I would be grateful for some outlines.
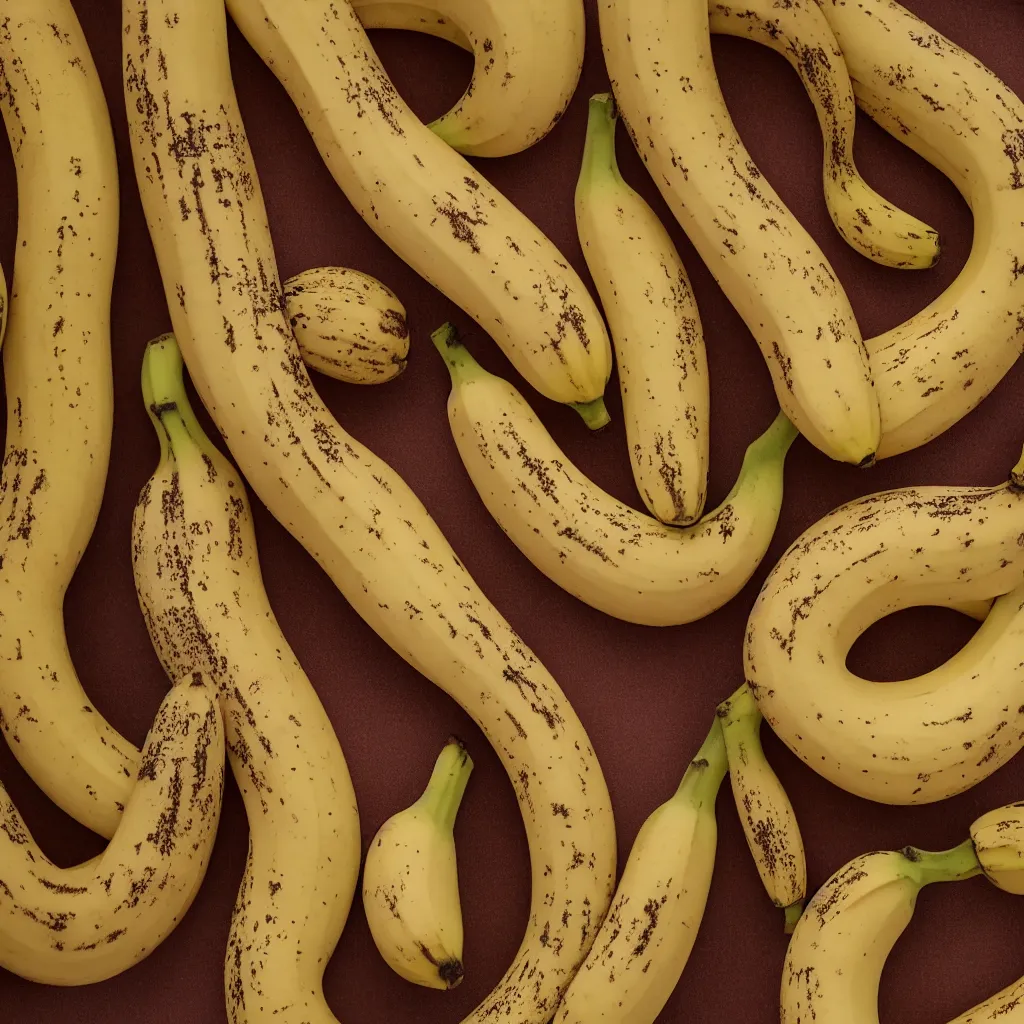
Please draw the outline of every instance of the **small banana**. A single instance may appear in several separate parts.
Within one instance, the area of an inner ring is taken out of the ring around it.
[[[484,505],[511,540],[534,565],[558,585],[591,606],[623,620],[648,625],[672,625],[693,621],[713,612],[733,598],[752,576],[772,540],[781,506],[784,461],[796,432],[783,414],[748,448],[738,479],[724,502],[691,527],[674,528],[637,512],[594,485],[564,454],[512,384],[483,370],[461,343],[450,323],[433,333],[431,338],[448,365],[453,385],[448,401],[449,421],[460,457]]]
[[[409,332],[405,308],[396,295],[380,281],[359,271],[337,267],[327,267],[307,270],[283,282],[286,311],[305,363],[327,375],[346,382],[360,384],[377,384],[393,379],[406,368],[409,348]]]
[[[685,773],[673,797],[656,809],[645,821],[634,842],[613,900],[588,956],[570,984],[552,1024],[653,1024],[679,981],[699,931],[711,883],[717,846],[716,796],[727,769],[726,750],[717,720]]]
[[[976,852],[986,877],[998,887],[1008,892],[1024,895],[1024,802],[1017,802],[992,810],[981,816],[972,823],[970,831]]]
[[[908,847],[900,851],[875,852],[859,856],[834,873],[810,900],[790,940],[783,970],[780,1004],[780,1024],[810,1024],[813,1020],[835,1024],[878,1024],[878,986],[886,958],[912,918],[920,890],[927,884],[963,880],[979,873],[980,866],[969,841],[949,851],[933,853]]]
[[[761,713],[748,686],[744,684],[729,698],[718,706],[718,714],[727,750],[731,788],[745,837],[762,882],[774,904],[785,911],[785,931],[791,933],[802,912],[807,890],[806,857],[801,833],[792,804],[779,779],[765,757],[760,739]]]
[[[705,503],[708,465],[710,398],[707,364],[701,320],[687,272],[669,235],[645,200],[622,179],[615,156],[616,107],[609,93],[591,97],[584,154],[575,194],[576,223],[583,253],[598,290],[610,330],[620,382],[625,428],[634,480],[646,507],[662,522],[684,526],[700,517]]]
[[[463,930],[453,827],[474,764],[462,742],[454,738],[448,741],[438,758],[425,791],[414,804],[389,818],[376,833],[368,848],[363,871],[362,897],[366,916],[375,945],[389,966],[405,980],[430,988],[447,989],[456,987],[463,978]]]

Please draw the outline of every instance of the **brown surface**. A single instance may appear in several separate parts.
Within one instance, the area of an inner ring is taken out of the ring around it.
[[[375,274],[395,289],[410,310],[413,344],[409,370],[393,384],[363,390],[317,377],[322,394],[345,427],[391,463],[420,495],[480,584],[559,679],[589,731],[611,787],[623,860],[644,817],[669,794],[707,729],[714,705],[739,683],[742,628],[757,587],[784,546],[822,514],[853,495],[905,483],[996,483],[1015,460],[1024,439],[1024,365],[1019,365],[975,414],[923,450],[885,462],[869,473],[833,464],[799,440],[786,467],[787,496],[775,544],[754,580],[731,606],[693,626],[657,631],[611,621],[558,590],[519,555],[488,516],[459,464],[445,421],[447,374],[428,344],[427,333],[449,317],[468,330],[470,321],[408,269],[365,227],[333,183],[281,88],[236,33],[232,36],[235,77],[271,217],[282,277],[313,265],[344,264]],[[450,995],[420,990],[392,976],[372,945],[358,899],[324,983],[337,1017],[348,1022],[458,1021],[489,990],[512,958],[525,925],[529,878],[525,837],[508,780],[482,735],[450,700],[405,664],[356,616],[311,559],[257,503],[255,513],[266,586],[283,627],[328,708],[352,770],[366,841],[385,817],[415,798],[442,740],[453,731],[466,737],[477,765],[457,828],[466,929],[466,981]],[[102,712],[138,744],[166,686],[136,605],[129,558],[130,517],[135,498],[156,462],[156,443],[141,406],[137,383],[142,346],[169,323],[129,164],[119,69],[118,0],[76,0],[111,103],[123,181],[121,253],[113,303],[117,416],[110,479],[98,527],[66,600],[69,642],[84,685]],[[941,230],[946,250],[937,270],[913,275],[875,267],[846,247],[831,227],[819,189],[819,134],[810,104],[782,59],[750,43],[719,39],[714,51],[731,111],[757,163],[824,248],[846,286],[865,334],[876,334],[919,310],[954,278],[968,253],[972,219],[948,181],[863,118],[856,141],[861,168],[881,192]],[[247,828],[237,791],[229,782],[220,837],[205,885],[183,924],[149,959],[119,978],[81,990],[45,989],[0,972],[0,1019],[10,1024],[56,1021],[214,1024],[224,1019],[220,968],[234,893],[243,867]],[[1024,904],[977,880],[926,893],[882,983],[882,1019],[914,1024],[946,1020],[1024,972]],[[726,787],[719,803],[719,858],[704,925],[685,975],[661,1019],[668,1022],[773,1021],[785,942],[780,918],[759,887]],[[976,813],[1024,795],[1024,762],[1019,759],[973,791],[943,804],[907,810],[869,804],[830,787],[768,735],[764,744],[794,800],[808,845],[811,888],[857,852],[906,844],[943,849],[960,841]],[[672,227],[701,303],[712,383],[711,507],[731,486],[745,446],[772,418],[774,403],[767,372],[749,336],[678,229]],[[587,96],[608,86],[597,38],[596,2],[587,0],[590,35],[583,81],[566,118],[549,138],[523,155],[476,164],[549,235],[582,274],[586,272],[574,231],[572,195],[583,140]],[[1024,6],[1012,0],[911,0],[909,6],[987,63],[1019,94],[1024,94]],[[929,610],[903,614],[875,628],[855,649],[855,667],[882,680],[920,671],[942,660],[967,639],[972,626],[956,614]],[[456,98],[469,75],[470,58],[440,41],[375,32],[374,39],[401,92],[426,120]],[[538,398],[533,404],[572,459],[611,492],[635,505],[614,380],[609,392],[615,427],[590,437],[573,413]],[[98,853],[100,841],[47,805],[4,748],[0,774],[44,849],[62,864]],[[13,170],[6,149],[0,156],[0,259],[10,268],[16,227]],[[622,132],[622,171],[670,224],[671,218]],[[473,346],[490,369],[512,373],[496,348],[476,331]]]

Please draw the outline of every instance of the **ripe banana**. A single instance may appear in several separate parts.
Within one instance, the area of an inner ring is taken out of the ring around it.
[[[419,121],[397,93],[350,6],[325,0],[230,0],[229,11],[244,35],[287,89],[336,181],[368,225],[405,261],[477,321],[490,334],[529,383],[548,398],[575,406],[591,428],[609,420],[602,397],[611,369],[611,349],[604,323],[584,284],[550,241],[464,159]]]
[[[583,159],[575,194],[575,217],[580,241],[608,321],[619,375],[625,428],[634,480],[648,510],[662,522],[685,526],[700,517],[706,498],[709,437],[710,398],[706,355],[699,313],[687,272],[669,235],[645,200],[622,179],[615,156],[615,106],[609,93],[592,96]]]
[[[759,172],[738,135],[721,94],[712,59],[707,0],[599,0],[602,45],[615,98],[635,146],[660,191],[708,267],[753,334],[770,369],[783,412],[813,444],[834,459],[856,464],[871,463],[879,442],[879,411],[863,343],[850,303],[823,253]]]
[[[824,193],[829,214],[844,240],[866,257],[882,265],[904,269],[924,269],[934,265],[939,255],[938,232],[881,197],[862,177],[854,160],[855,101],[843,53],[816,0],[754,0],[738,3],[713,1],[709,5],[711,32],[737,36],[766,45],[784,57],[797,72],[814,105],[824,140]]]
[[[762,716],[748,686],[744,683],[732,696],[718,706],[718,714],[727,751],[732,792],[746,840],[763,885],[775,905],[785,910],[785,932],[791,933],[802,912],[807,890],[806,858],[801,832],[789,797],[764,755],[760,739]]]
[[[886,130],[945,174],[963,195],[974,216],[974,241],[968,262],[954,283],[925,309],[901,325],[866,341],[881,410],[882,436],[878,457],[893,456],[925,444],[965,416],[996,386],[1021,353],[1024,334],[1024,277],[1020,262],[1020,232],[1024,217],[1024,103],[978,60],[892,0],[859,0],[858,4],[823,0],[819,3],[844,53],[859,104]]]
[[[996,770],[1024,745],[1024,665],[1019,656],[1024,633],[1024,492],[1010,483],[995,487],[925,487],[890,490],[851,501],[823,518],[795,541],[766,579],[748,620],[744,653],[746,678],[768,722],[790,749],[837,786],[868,799],[895,804],[928,803],[966,790]],[[875,621],[906,607],[930,605],[945,606],[1000,595],[972,640],[945,664],[914,679],[873,685],[846,668],[847,654],[857,638]]]
[[[7,406],[6,450],[0,487],[0,614],[0,727],[15,757],[51,800],[84,825],[109,838],[116,829],[138,768],[138,751],[103,720],[82,690],[68,650],[63,623],[63,597],[96,523],[108,466],[113,414],[110,339],[110,303],[118,233],[118,187],[115,150],[106,103],[94,63],[69,0],[6,0],[0,43],[0,108],[13,150],[18,179],[19,217],[9,323],[3,351]]]
[[[391,380],[406,368],[409,345],[409,333],[405,308],[395,294],[377,279],[355,270],[335,267],[307,270],[284,281],[284,299],[287,314],[306,365],[336,379],[357,384],[376,384]]]
[[[1017,894],[1024,894],[1024,803],[1017,802],[995,809],[981,816],[972,823],[970,831],[976,852],[986,877],[1002,890]]]
[[[559,686],[477,586],[415,494],[395,471],[342,429],[314,391],[282,309],[281,289],[259,181],[231,82],[224,7],[201,0],[124,0],[123,40],[126,105],[135,169],[175,331],[199,394],[249,483],[269,509],[318,561],[363,618],[409,663],[449,693],[484,730],[513,782],[529,841],[533,871],[531,912],[522,945],[504,978],[467,1020],[479,1024],[500,1011],[507,1024],[545,1022],[590,945],[614,889],[616,841],[608,790],[586,732]],[[225,191],[216,202],[209,191],[192,184],[217,181]]]
[[[554,1024],[653,1024],[677,985],[694,944],[702,919],[713,874],[717,842],[716,796],[727,769],[726,750],[717,720],[673,795],[647,818],[637,835],[609,910],[588,956],[569,987],[554,1018]]]
[[[224,777],[224,731],[214,689],[202,672],[179,679],[162,702],[146,740],[137,775],[117,829],[103,853],[89,861],[64,869],[53,864],[36,844],[13,803],[0,784],[0,832],[6,840],[0,846],[0,966],[26,979],[50,985],[84,985],[110,978],[145,958],[166,938],[187,911],[205,876],[219,821]]]
[[[150,342],[143,360],[143,396],[161,443],[161,460],[140,494],[133,522],[133,567],[141,605],[155,649],[167,672],[203,670],[215,681],[225,721],[229,759],[250,823],[249,855],[232,918],[225,963],[225,994],[229,1024],[335,1020],[322,996],[322,974],[344,927],[356,887],[360,855],[360,834],[355,795],[341,748],[325,711],[275,620],[262,581],[250,511],[242,478],[204,434],[189,405],[182,378],[181,356],[172,336]]]
[[[406,0],[402,3],[373,0],[352,0],[352,5],[364,28],[394,28],[425,32],[451,40],[475,53],[473,77],[456,106],[428,126],[457,151],[477,157],[498,157],[521,152],[545,137],[560,119],[574,93],[581,74],[585,47],[585,14],[583,0],[521,0],[513,5],[496,0]]]
[[[781,987],[780,1024],[804,1024],[816,1020],[837,1024],[877,1024],[879,982],[887,956],[911,920],[921,887],[936,882],[950,882],[968,878],[981,871],[969,840],[960,846],[937,854],[908,847],[898,852],[875,852],[859,856],[840,869],[815,893],[798,923],[787,950]]]
[[[673,625],[694,621],[722,607],[738,593],[754,573],[772,540],[781,506],[784,461],[796,432],[783,414],[748,448],[738,479],[724,502],[694,525],[680,530],[640,514],[593,484],[565,455],[512,384],[483,370],[463,345],[449,323],[431,336],[451,372],[452,388],[448,401],[448,417],[458,452],[476,489],[492,517],[526,557],[552,581],[582,601],[618,619],[645,625]]]
[[[363,871],[362,896],[366,916],[375,945],[389,966],[405,980],[430,988],[445,989],[455,988],[463,978],[463,929],[453,828],[473,763],[462,741],[452,738],[446,744],[436,762],[426,790],[414,804],[389,818],[376,833],[368,848]]]

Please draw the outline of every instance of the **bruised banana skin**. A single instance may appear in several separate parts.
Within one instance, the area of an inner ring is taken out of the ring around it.
[[[137,179],[164,283],[174,329],[197,389],[247,481],[269,509],[321,564],[356,610],[400,656],[450,694],[479,724],[510,775],[524,820],[533,866],[533,894],[525,937],[509,971],[467,1020],[476,1024],[499,1014],[510,1024],[543,1024],[587,951],[614,890],[616,841],[608,788],[585,731],[558,685],[477,586],[415,494],[391,468],[342,429],[315,393],[282,310],[281,292],[263,199],[230,78],[224,9],[205,0],[124,0],[126,106]],[[214,197],[214,181],[225,191]]]
[[[887,131],[945,174],[963,195],[974,217],[974,242],[967,263],[955,281],[923,311],[893,329],[866,341],[881,410],[882,438],[879,458],[907,452],[938,436],[973,410],[1010,370],[1024,347],[1024,279],[1020,241],[1024,220],[1024,102],[972,55],[891,0],[859,0],[858,4],[821,0],[821,7],[845,55],[858,103]]]
[[[707,0],[599,0],[603,50],[616,101],[636,149],[668,205],[726,295],[747,324],[767,362],[782,411],[810,442],[835,460],[857,464],[871,463],[880,439],[878,403],[858,325],[845,292],[821,250],[765,180],[740,139],[722,96],[712,58]]]
[[[142,394],[162,446],[158,467],[142,489],[133,520],[133,568],[141,607],[157,654],[168,673],[201,669],[213,680],[224,717],[229,761],[244,802],[250,827],[249,853],[232,917],[225,961],[225,997],[229,1024],[334,1022],[322,992],[322,974],[344,927],[356,886],[360,856],[360,834],[356,800],[345,758],[326,712],[279,627],[263,586],[249,505],[240,475],[204,435],[189,405],[182,379],[181,357],[172,337],[151,341],[144,358]]]
[[[495,340],[525,379],[547,398],[576,406],[593,427],[607,423],[602,397],[611,369],[611,346],[602,318],[582,281],[546,236],[454,150],[422,124],[397,93],[350,6],[326,0],[231,0],[228,7],[236,24],[290,94],[334,178],[369,226],[406,262],[466,312]]]
[[[49,798],[80,823],[107,838],[114,834],[139,767],[137,750],[102,719],[82,689],[67,646],[63,618],[63,597],[92,533],[100,507],[107,473],[113,417],[110,335],[110,303],[118,235],[119,208],[116,157],[107,107],[95,66],[69,0],[3,0],[0,39],[0,108],[12,146],[18,179],[18,231],[9,318],[3,352],[7,407],[6,445],[0,487],[0,730],[18,761]]]
[[[143,749],[137,775],[117,829],[103,853],[85,863],[66,868],[55,866],[36,845],[16,808],[0,784],[0,966],[33,982],[66,986],[90,984],[113,977],[146,957],[166,938],[188,910],[204,878],[217,831],[224,782],[224,730],[213,686],[200,672],[178,680],[160,705]]]
[[[1018,895],[1024,895],[1024,803],[1018,802],[992,810],[981,816],[972,823],[970,833],[983,871],[988,879],[999,888]]]
[[[561,118],[577,86],[582,69],[585,46],[585,12],[582,0],[519,0],[515,5],[496,0],[408,0],[401,4],[376,0],[352,0],[352,5],[364,28],[391,28],[418,31],[445,38],[475,53],[474,73],[466,91],[452,109],[430,124],[430,128],[457,151],[477,157],[500,157],[522,152],[546,136]]]

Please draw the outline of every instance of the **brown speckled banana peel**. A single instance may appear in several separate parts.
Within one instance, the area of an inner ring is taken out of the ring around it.
[[[997,385],[1024,349],[1024,267],[1020,244],[1024,221],[1024,103],[1001,81],[971,55],[891,0],[859,0],[858,4],[821,0],[821,7],[843,49],[859,104],[884,128],[950,178],[970,206],[974,219],[974,239],[968,262],[954,283],[919,314],[885,333],[866,340],[881,411],[882,435],[879,457],[893,456],[925,444],[965,416]]]
[[[207,678],[200,673],[179,679],[161,703],[143,748],[138,773],[117,829],[103,853],[84,863],[64,868],[54,865],[35,843],[17,810],[0,786],[0,966],[29,980],[52,985],[82,985],[101,981],[124,971],[150,954],[181,920],[203,881],[217,832],[224,781],[224,731],[214,688]]]
[[[738,135],[722,96],[712,59],[707,0],[599,0],[600,26],[604,55],[618,108],[639,154],[676,218],[755,338],[768,365],[782,410],[811,443],[836,460],[858,464],[872,461],[880,436],[878,404],[860,332],[847,296],[821,250],[760,173]]]
[[[350,5],[329,0],[231,0],[228,6],[235,23],[287,89],[336,181],[370,227],[405,261],[477,321],[491,335],[526,380],[546,398],[577,406],[592,427],[608,422],[601,397],[611,371],[611,347],[603,320],[585,286],[550,240],[465,160],[419,121],[397,93]]]
[[[696,523],[684,528],[669,526],[640,513],[595,485],[565,455],[518,391],[510,383],[480,368],[448,324],[434,332],[432,339],[446,361],[453,379],[447,414],[457,450],[483,503],[507,536],[533,564],[559,586],[594,608],[625,621],[654,626],[677,625],[698,619],[722,607],[740,591],[758,567],[772,539],[782,505],[784,459],[797,432],[781,412],[765,433],[749,446],[737,482],[725,500]]]
[[[413,492],[391,468],[343,430],[315,393],[284,315],[275,258],[258,179],[230,79],[224,9],[205,0],[124,0],[125,84],[131,142],[141,196],[157,254],[174,329],[196,388],[249,484],[273,513],[321,564],[361,616],[408,662],[456,699],[481,726],[511,777],[525,822],[533,866],[533,895],[525,939],[508,973],[468,1019],[475,1023],[500,1013],[510,1023],[548,1021],[559,996],[588,950],[614,888],[616,843],[607,786],[584,729],[555,681],[481,591]],[[555,803],[569,812],[552,814]]]
[[[99,716],[79,683],[64,634],[62,599],[96,523],[107,473],[113,417],[110,335],[110,302],[118,234],[118,184],[114,143],[102,87],[70,0],[6,0],[2,5],[0,104],[18,175],[18,230],[9,321],[3,352],[7,407],[6,447],[0,484],[0,615],[0,727],[14,755],[51,800],[81,823],[108,838],[114,833],[136,776],[138,751]]]
[[[1024,895],[1024,801],[997,808],[982,815],[972,823],[970,830],[975,849],[986,877],[999,888],[1018,895]]]
[[[458,25],[440,12],[440,8],[446,6],[445,0],[437,0],[424,4],[414,0],[350,0],[351,5],[365,29],[394,29],[418,32],[439,38],[470,52],[474,52],[474,43]],[[468,15],[482,10],[488,21],[479,23],[480,32],[474,32],[474,38],[479,38],[481,43],[489,38],[485,27],[492,24],[492,11],[485,4],[478,4]],[[456,0],[447,8],[454,13]]]
[[[236,470],[207,439],[190,408],[183,385],[181,358],[173,337],[163,337],[147,346],[143,369],[143,396],[162,445],[159,464],[140,494],[133,521],[133,567],[142,610],[157,654],[169,674],[202,669],[214,681],[223,713],[230,764],[244,802],[250,827],[249,855],[234,909],[225,960],[225,993],[230,1024],[334,1020],[322,994],[322,974],[344,928],[356,886],[360,856],[360,830],[355,796],[343,753],[324,708],[277,624],[262,582],[252,521],[244,485]]]

